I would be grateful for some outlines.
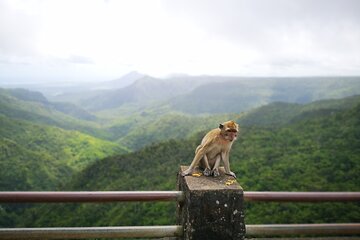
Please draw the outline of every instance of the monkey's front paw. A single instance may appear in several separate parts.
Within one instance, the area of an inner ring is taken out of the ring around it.
[[[217,169],[213,169],[212,173],[214,177],[216,177],[220,176],[219,170]]]
[[[230,171],[231,172],[227,173],[225,174],[233,177],[236,178],[237,178],[235,174],[235,173]]]
[[[205,176],[210,176],[211,174],[211,170],[209,168],[205,168],[205,171],[204,169],[203,173]]]
[[[188,169],[184,171],[180,174],[184,177],[185,176],[191,175],[192,171],[192,169]]]

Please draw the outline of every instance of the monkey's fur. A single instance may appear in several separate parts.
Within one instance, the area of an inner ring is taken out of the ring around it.
[[[191,175],[195,168],[198,166],[205,170],[203,172],[206,177],[212,175],[216,177],[220,175],[219,170],[220,160],[222,160],[225,169],[225,173],[236,178],[236,175],[230,171],[229,156],[230,151],[233,143],[236,139],[239,131],[239,125],[233,121],[228,121],[219,125],[219,128],[214,129],[207,133],[203,139],[200,145],[196,148],[195,152],[195,156],[189,168],[182,172],[182,176]]]

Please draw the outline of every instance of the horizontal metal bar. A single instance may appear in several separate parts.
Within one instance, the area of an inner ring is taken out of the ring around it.
[[[28,203],[51,202],[107,202],[130,201],[181,201],[185,198],[183,192],[179,191],[113,191],[99,192],[93,191],[91,192],[0,192],[0,202],[13,203],[28,202]]]
[[[105,202],[128,201],[183,201],[184,197],[184,193],[180,191],[104,191],[100,192],[92,191],[86,192],[0,192],[0,202],[12,203],[27,202],[37,203],[38,202]],[[288,202],[314,202],[337,201],[347,202],[348,201],[360,201],[360,192],[264,192],[244,191],[244,199],[247,201],[265,201]]]
[[[322,236],[329,235],[353,235],[360,234],[360,223],[345,223],[343,224],[281,224],[259,225],[246,225],[246,236],[265,236],[288,235],[324,235]]]
[[[264,192],[248,191],[244,191],[244,199],[247,201],[260,201],[291,202],[321,202],[330,201],[332,202],[337,201],[341,202],[356,201],[360,201],[360,192]]]
[[[348,235],[348,236],[307,236],[303,237],[285,236],[276,236],[278,237],[271,236],[265,237],[267,236],[261,237],[249,237],[245,239],[254,240],[360,240],[360,237]]]
[[[174,237],[180,237],[183,233],[183,228],[179,225],[174,225],[172,226],[142,226],[120,227],[79,227],[57,228],[0,228],[0,239],[73,239],[96,238],[151,238]]]

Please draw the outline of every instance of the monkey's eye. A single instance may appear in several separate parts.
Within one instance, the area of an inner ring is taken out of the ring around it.
[[[226,132],[231,132],[236,133],[238,131],[235,129],[227,129]]]

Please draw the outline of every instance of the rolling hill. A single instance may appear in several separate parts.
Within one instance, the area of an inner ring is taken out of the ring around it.
[[[123,88],[108,90],[100,92],[96,95],[92,95],[86,98],[85,93],[82,101],[76,101],[80,106],[90,111],[99,112],[106,110],[115,114],[121,112],[128,115],[132,112],[137,109],[152,107],[161,109],[168,108],[172,111],[185,113],[194,115],[199,114],[209,114],[238,113],[273,102],[306,103],[319,100],[333,98],[337,99],[358,94],[360,94],[360,77],[285,77],[281,78],[251,77],[203,76],[182,76],[172,77],[165,79],[160,79],[148,76],[145,76],[130,85]],[[61,99],[66,102],[66,97]],[[67,100],[71,101],[71,97]]]
[[[18,189],[28,190],[32,189],[52,189],[57,184],[67,179],[70,173],[83,169],[86,165],[110,155],[125,153],[128,151],[117,144],[103,140],[75,131],[66,130],[55,127],[30,123],[26,121],[11,119],[0,115],[0,122],[1,126],[0,130],[1,146],[1,159],[0,163],[3,167],[0,168],[0,181],[2,184],[2,190],[13,190],[14,186]],[[15,177],[7,178],[8,174],[12,174]],[[38,174],[37,171],[43,171],[45,174]],[[7,182],[12,183],[9,187],[5,183]],[[24,179],[25,182],[21,182],[18,178]],[[9,171],[9,165],[11,169],[15,171]],[[42,182],[41,185],[36,183]],[[46,188],[41,187],[46,185]]]
[[[93,120],[92,115],[73,105],[49,102],[41,93],[22,89],[0,89],[0,147],[1,151],[0,158],[0,190],[45,190],[54,189],[71,175],[93,162],[114,154],[125,153],[129,151],[119,144],[95,137],[107,135],[105,130],[101,129],[99,124]],[[92,119],[86,120],[82,119],[88,117]]]
[[[337,99],[358,94],[360,94],[360,77],[313,77],[305,77],[303,78],[241,78],[225,80],[229,78],[224,78],[223,81],[209,83],[201,85],[189,93],[175,97],[169,100],[170,107],[175,110],[193,114],[210,113],[214,114],[219,113],[241,112],[248,111],[253,108],[275,102],[299,103],[301,104],[319,100],[333,98]]]
[[[338,99],[349,96],[360,94],[360,77],[348,77],[344,76],[334,77],[244,77],[222,76],[196,76],[178,75],[161,79],[133,72],[117,80],[99,83],[90,83],[79,86],[66,86],[66,88],[53,86],[43,87],[41,92],[46,92],[49,99],[56,102],[60,101],[74,104],[93,113],[96,112],[98,116],[102,117],[102,112],[106,110],[109,114],[118,115],[119,112],[128,116],[136,110],[152,107],[190,114],[211,114],[236,113],[248,111],[254,108],[274,102],[305,103],[329,98]],[[91,120],[90,116],[86,116],[85,120]],[[68,109],[64,107],[57,109]]]
[[[68,103],[53,103],[48,101],[41,93],[22,89],[0,89],[0,114],[9,118],[28,121],[37,124],[42,124],[59,127],[65,129],[72,130],[76,130],[102,138],[106,138],[107,133],[101,129],[100,125],[95,121],[96,117],[75,105]]]
[[[168,81],[163,79],[159,79],[148,76],[144,76],[143,78],[137,80],[132,84],[123,88],[112,90],[108,90],[96,96],[82,101],[80,105],[84,108],[91,111],[98,111],[108,109],[118,108],[124,105],[129,104],[137,104],[141,106],[148,105],[151,103],[157,102],[162,100],[166,100],[174,96],[180,95],[184,93],[188,92],[198,86],[194,83],[191,84],[187,81],[174,81],[176,80]]]
[[[94,117],[84,110],[72,104],[66,103],[58,103],[50,102],[40,93],[22,89],[3,89],[0,93],[0,113],[6,117],[11,119],[25,121],[35,124],[40,125],[54,126],[66,130],[75,130],[80,132],[103,140],[115,142],[119,145],[129,150],[137,150],[149,144],[174,138],[177,139],[183,139],[199,131],[215,126],[229,118],[238,118],[237,114],[225,114],[209,117],[208,115],[200,116],[193,116],[178,112],[174,112],[167,108],[163,109],[157,108],[146,108],[136,111],[130,115],[118,115],[107,118],[106,114],[100,114],[101,117]],[[16,128],[16,126],[11,127]]]
[[[49,153],[49,152],[30,149],[8,138],[2,137],[0,140],[0,191],[14,191],[37,190],[52,190],[57,188],[60,182],[70,177],[74,170],[70,167],[60,161],[56,161]]]
[[[187,114],[170,112],[164,115],[159,115],[149,112],[151,113],[145,113],[135,116],[133,115],[129,120],[112,125],[109,129],[116,137],[115,141],[121,145],[133,150],[138,150],[148,145],[172,139],[185,139],[198,132],[217,127],[219,123],[226,121],[229,119],[235,119],[241,116],[238,114],[229,114],[197,116],[192,116]]]
[[[320,116],[330,116],[338,112],[355,107],[360,101],[360,95],[356,95],[354,96],[348,97],[340,99],[333,99],[321,100],[306,104],[291,103],[281,102],[276,102],[257,108],[251,110],[242,115],[242,116],[238,121],[241,125],[250,126],[264,126],[273,127],[280,126],[291,123],[293,121],[297,121],[306,118],[306,116],[313,117],[314,114],[318,114]]]

